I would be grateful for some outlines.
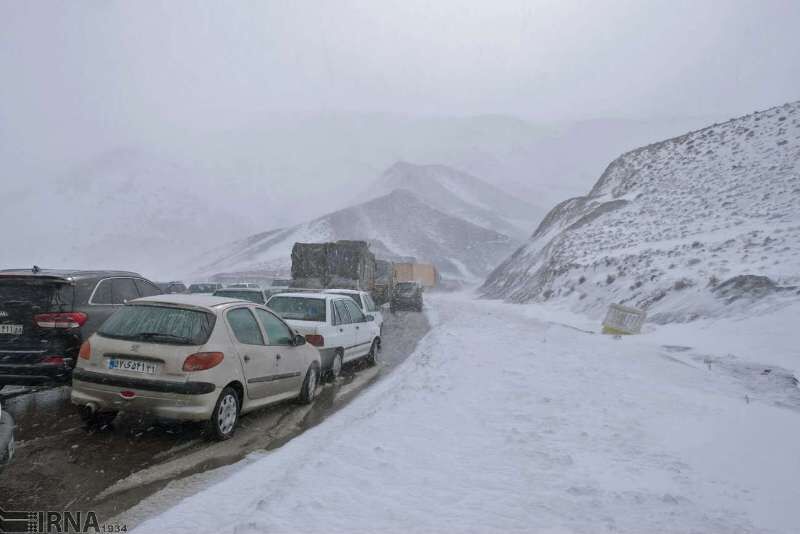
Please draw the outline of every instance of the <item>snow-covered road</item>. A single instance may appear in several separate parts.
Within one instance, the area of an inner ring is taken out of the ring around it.
[[[406,362],[330,419],[258,461],[140,526],[137,532],[208,533],[400,531],[696,532],[796,532],[800,520],[795,515],[800,499],[800,413],[794,385],[768,381],[769,395],[758,396],[753,380],[703,359],[680,347],[665,348],[660,337],[648,335],[617,340],[568,327],[514,305],[473,300],[463,295],[442,295],[427,299],[433,328]],[[680,330],[674,329],[672,345],[681,346]]]

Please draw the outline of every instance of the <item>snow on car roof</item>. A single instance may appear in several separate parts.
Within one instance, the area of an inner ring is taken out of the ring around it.
[[[206,294],[165,294],[163,295],[157,295],[135,299],[130,301],[130,303],[161,303],[168,304],[189,305],[197,307],[213,308],[219,306],[234,303],[240,303],[245,301],[236,298],[214,296]]]
[[[328,299],[338,296],[333,294],[320,292],[319,293],[305,292],[280,292],[282,293],[277,293],[270,298],[281,296],[282,297],[309,298]]]

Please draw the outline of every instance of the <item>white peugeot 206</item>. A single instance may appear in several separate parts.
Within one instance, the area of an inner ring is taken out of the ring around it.
[[[310,403],[315,396],[321,369],[320,353],[267,307],[236,299],[203,295],[170,294],[132,300],[116,312],[82,345],[74,374],[71,398],[88,424],[105,426],[121,411],[153,414],[158,417],[175,420],[208,421],[211,437],[227,440],[233,434],[239,415],[271,403],[293,398]]]
[[[377,362],[380,343],[380,329],[373,315],[364,314],[351,297],[329,293],[284,293],[272,296],[266,305],[281,317],[300,334],[304,334],[308,342],[316,346],[320,351],[323,373],[334,379],[338,377],[344,363],[364,357],[372,366]]]

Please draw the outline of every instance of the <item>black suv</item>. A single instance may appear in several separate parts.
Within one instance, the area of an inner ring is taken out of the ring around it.
[[[5,385],[35,385],[66,382],[70,379],[82,342],[95,332],[106,319],[128,300],[163,293],[155,284],[135,273],[120,271],[89,271],[41,270],[35,267],[30,270],[0,270],[0,389]]]
[[[394,287],[391,294],[390,309],[393,312],[404,309],[417,311],[421,312],[423,307],[422,286],[417,282],[399,282]]]

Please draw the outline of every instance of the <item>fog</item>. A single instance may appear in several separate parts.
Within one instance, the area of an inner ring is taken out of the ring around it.
[[[456,165],[490,182],[547,203],[587,190],[610,160],[624,150],[713,122],[797,99],[800,86],[800,3],[784,1],[626,2],[419,2],[124,2],[87,0],[78,2],[0,2],[0,185],[16,227],[0,259],[0,268],[41,263],[51,266],[128,266],[179,275],[186,259],[247,234],[297,222],[358,201],[360,192],[391,163],[399,159]],[[156,224],[165,244],[148,250],[148,223]],[[120,243],[134,234],[141,257],[132,260]],[[172,250],[168,267],[164,269],[163,250]]]

